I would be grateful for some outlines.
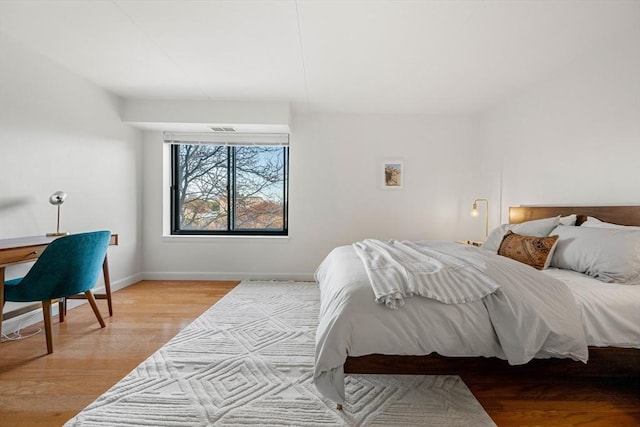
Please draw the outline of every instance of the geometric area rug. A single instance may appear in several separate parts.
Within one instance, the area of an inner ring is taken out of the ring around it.
[[[347,400],[342,411],[337,411],[334,403],[322,397],[313,384],[315,339],[319,310],[319,288],[314,282],[263,282],[249,281],[240,284],[110,389],[64,425],[70,426],[283,426],[496,426],[458,376],[366,375],[347,375],[345,381]]]

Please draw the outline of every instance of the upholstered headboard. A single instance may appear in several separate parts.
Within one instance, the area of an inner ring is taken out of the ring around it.
[[[640,205],[632,206],[518,206],[509,208],[509,223],[519,223],[531,220],[546,218],[559,215],[565,216],[576,213],[578,217],[576,225],[580,224],[586,220],[587,216],[595,217],[602,221],[623,225],[640,226]]]

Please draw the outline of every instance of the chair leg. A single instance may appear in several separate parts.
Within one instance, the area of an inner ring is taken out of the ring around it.
[[[52,331],[51,322],[52,324],[51,317],[51,310],[52,300],[46,300],[42,302],[44,320],[46,340],[48,355],[53,353]]]
[[[102,328],[106,327],[106,325],[101,315],[97,305],[94,297],[91,291],[86,291],[85,294],[87,298],[87,299],[91,306]]]
[[[3,266],[4,267],[0,267],[0,344],[2,341],[2,325],[3,311],[5,304],[4,294],[5,280],[5,267]]]
[[[58,300],[59,322],[63,324],[66,313],[65,307],[66,303],[66,298],[62,297],[58,299]]]
[[[112,300],[111,293],[110,278],[108,262],[108,258],[106,254],[103,263],[103,273],[105,288],[105,292],[108,305],[109,316],[113,317]]]

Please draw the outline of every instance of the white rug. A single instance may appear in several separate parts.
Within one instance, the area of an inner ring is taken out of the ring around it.
[[[321,397],[313,385],[314,339],[319,309],[319,292],[316,283],[272,282],[243,282],[118,383],[66,424],[70,426],[243,426],[247,425],[340,426],[376,425],[391,426],[491,426],[495,425],[458,376],[347,375],[347,403],[342,411],[337,411],[334,403]]]

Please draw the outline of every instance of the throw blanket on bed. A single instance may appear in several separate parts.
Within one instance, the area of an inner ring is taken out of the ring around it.
[[[500,287],[493,279],[480,271],[473,263],[426,246],[419,246],[412,242],[391,240],[387,242],[371,239],[367,239],[353,244],[356,252],[363,262],[375,294],[375,300],[395,310],[403,306],[405,298],[416,296],[431,298],[447,304],[466,303],[478,300],[492,293]]]

